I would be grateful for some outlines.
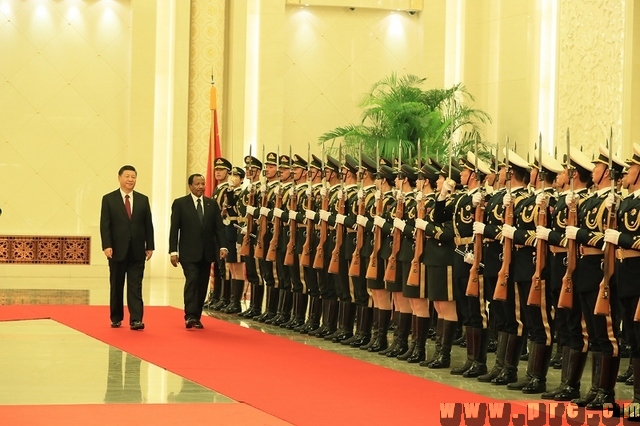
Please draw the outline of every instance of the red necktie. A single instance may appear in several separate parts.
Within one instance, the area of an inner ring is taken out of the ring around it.
[[[131,219],[132,214],[131,209],[131,205],[129,200],[130,196],[129,195],[125,195],[125,207],[127,214],[128,218]]]

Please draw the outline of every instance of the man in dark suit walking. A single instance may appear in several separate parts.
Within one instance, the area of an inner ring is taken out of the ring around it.
[[[138,173],[132,165],[125,165],[118,171],[118,177],[120,188],[103,196],[100,221],[100,230],[103,250],[109,262],[110,276],[110,309],[111,327],[116,328],[120,327],[124,316],[123,299],[125,276],[127,281],[127,304],[130,316],[130,330],[144,330],[143,315],[142,282],[145,265],[145,261],[151,258],[154,248],[154,232],[150,205],[148,197],[134,190]]]
[[[218,258],[226,258],[227,254],[225,230],[222,220],[221,212],[216,202],[209,198],[203,196],[205,185],[205,178],[199,174],[189,176],[188,183],[191,194],[175,199],[172,205],[171,222],[169,241],[171,262],[174,267],[181,263],[186,280],[184,289],[185,321],[187,329],[196,328],[202,330],[203,326],[200,320],[208,286],[211,263]]]

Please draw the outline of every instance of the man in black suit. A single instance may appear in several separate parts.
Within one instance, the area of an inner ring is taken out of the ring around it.
[[[130,316],[130,330],[144,330],[143,318],[142,282],[145,265],[145,261],[151,258],[154,248],[154,232],[150,205],[148,197],[133,190],[136,184],[137,173],[134,167],[130,165],[125,165],[118,171],[118,177],[120,188],[103,196],[100,221],[100,228],[103,251],[109,260],[110,278],[110,309],[111,327],[119,328],[124,317],[123,297],[125,276],[127,281],[127,304]]]
[[[176,267],[181,263],[186,280],[184,289],[185,319],[187,329],[195,328],[202,329],[201,316],[208,286],[211,263],[218,258],[226,258],[228,251],[224,246],[226,242],[225,229],[223,223],[220,209],[215,201],[203,196],[205,185],[205,178],[199,174],[189,176],[188,183],[191,194],[175,199],[172,205],[171,224],[169,238],[170,255],[172,265]]]

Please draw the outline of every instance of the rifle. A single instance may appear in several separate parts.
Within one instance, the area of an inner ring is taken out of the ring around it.
[[[545,290],[545,281],[542,277],[542,273],[546,265],[547,241],[538,238],[536,245],[536,269],[532,279],[532,283],[528,297],[527,304],[533,306],[541,306],[541,302],[542,294]],[[547,197],[544,195],[538,210],[536,225],[547,226]],[[538,141],[539,158],[539,162],[538,181],[544,185],[544,174],[542,162],[542,154],[541,133]],[[544,187],[541,189],[544,194]]]
[[[340,256],[340,252],[344,237],[344,225],[336,222],[335,227],[335,245],[333,250],[328,268],[328,273],[335,274],[339,274]],[[338,200],[337,213],[343,215],[345,212],[345,203],[344,182],[344,176],[342,176],[341,191],[341,196]],[[342,146],[340,144],[339,161],[342,162]]]
[[[483,276],[480,272],[480,266],[482,259],[482,252],[483,234],[474,234],[474,261],[471,267],[465,295],[467,296],[474,297],[479,297],[479,289],[480,285],[483,285]],[[474,219],[477,222],[483,222],[484,218],[485,203],[483,197],[477,207],[475,208]],[[474,167],[479,187],[478,190],[484,195],[478,175],[478,140],[476,136],[475,145],[475,163]]]
[[[259,215],[259,230],[257,242],[255,250],[254,257],[258,259],[264,259],[264,243],[266,235],[267,227],[267,217],[263,215]],[[265,179],[264,185],[261,188],[261,207],[267,207],[268,200],[267,193],[267,183]],[[264,144],[263,146],[263,164],[266,164],[266,158],[264,154]],[[263,172],[266,177],[266,166]]]
[[[374,280],[378,279],[378,253],[381,247],[381,241],[382,237],[381,228],[374,226],[373,249],[369,258],[369,262],[366,273],[366,278]],[[381,179],[380,172],[379,143],[377,140],[376,145],[376,165],[377,171],[376,176],[379,181]],[[381,193],[376,203],[376,215],[378,216],[382,215],[383,203],[383,198]],[[375,190],[381,191],[380,186]]]
[[[287,244],[285,257],[284,260],[284,265],[289,266],[294,265],[295,261],[295,245],[297,234],[297,223],[294,217],[289,217],[289,240]],[[291,211],[296,210],[297,206],[297,201],[296,184],[295,177],[294,175],[291,191],[291,195],[289,200],[288,209]],[[290,166],[293,165],[292,161],[293,161],[292,157],[291,146],[290,147]]]
[[[611,276],[613,275],[615,266],[615,246],[610,243],[605,243],[603,263],[603,269],[604,275],[600,284],[594,311],[594,315],[610,315],[610,306],[609,287]],[[611,182],[611,193],[615,195],[615,177],[613,168],[612,129],[611,130],[611,136],[609,140],[609,167]],[[616,204],[615,201],[609,212],[606,229],[617,229],[616,210]]]
[[[394,227],[392,251],[387,263],[384,276],[384,281],[396,282],[396,271],[397,255],[401,246],[402,236],[400,229]],[[404,197],[401,189],[398,192],[396,205],[395,218],[402,219],[404,212]],[[398,168],[402,168],[401,157],[401,142],[399,142],[398,163]]]
[[[247,224],[246,234],[244,235],[240,252],[240,256],[250,256],[251,239],[250,235],[253,235],[253,227],[254,223],[253,215],[247,214],[246,220]],[[248,199],[248,205],[253,207],[255,203],[255,185],[252,180],[251,184]],[[252,147],[250,144],[249,161],[249,169],[251,172],[252,164]]]
[[[326,242],[328,231],[328,226],[326,221],[321,221],[320,230],[320,237],[319,242],[316,248],[316,253],[313,264],[313,269],[324,269],[324,246]],[[322,183],[322,188],[325,188],[325,193],[322,199],[321,208],[323,210],[327,210],[329,201],[328,196],[328,191],[326,191],[326,176],[324,175],[325,171],[325,156],[324,141],[322,147],[322,170],[323,174]],[[309,240],[310,236],[308,233],[307,237]]]
[[[512,254],[512,249],[513,241],[509,238],[504,238],[503,247],[503,260],[501,268],[498,273],[498,277],[493,297],[494,300],[505,301],[507,300],[507,287]],[[508,194],[511,195],[511,188],[510,177],[511,172],[509,162],[509,138],[507,137],[505,150],[506,184]],[[508,225],[513,225],[513,199],[505,208],[503,215],[503,224]]]
[[[281,219],[273,214],[273,233],[272,238],[270,242],[268,251],[266,256],[266,260],[272,262],[276,260],[277,249],[281,228]],[[279,147],[277,153],[277,175],[278,179],[275,206],[276,209],[281,209],[282,205],[282,199],[283,197],[282,192],[280,170],[280,160]]]
[[[415,249],[413,258],[411,262],[407,281],[407,285],[412,286],[419,286],[420,278],[420,258],[422,255],[424,248],[424,232],[422,229],[416,228],[415,239]],[[418,180],[424,180],[421,164],[421,148],[420,139],[418,139],[417,146]],[[425,200],[423,199],[417,202],[417,208],[416,217],[420,219],[424,219],[425,213]],[[424,194],[421,195],[424,199]]]
[[[360,254],[364,239],[364,227],[357,224],[356,245],[352,257],[349,269],[349,276],[356,277],[360,277],[361,263]],[[358,178],[358,194],[362,189],[363,185],[362,183],[363,179],[362,172],[362,141],[360,144]],[[365,215],[365,204],[364,193],[362,197],[358,199],[358,215]]]
[[[313,221],[307,219],[306,224],[306,237],[305,242],[303,246],[302,251],[300,258],[300,264],[304,267],[311,267],[311,252],[312,236],[314,224]],[[307,210],[312,210],[314,201],[312,188],[310,167],[311,161],[310,148],[310,144],[308,144],[308,152],[307,175],[307,182],[309,193],[307,201]]]
[[[572,277],[576,268],[577,260],[577,244],[575,240],[567,239],[567,268],[565,274],[562,279],[562,284],[558,301],[558,308],[573,309],[573,288]],[[568,206],[568,210],[566,222],[566,226],[577,226],[577,203],[575,197],[572,197],[571,203]],[[570,181],[570,190],[572,195],[574,190],[573,177],[574,168],[571,166],[570,149],[570,137],[569,130],[567,127],[567,165]]]

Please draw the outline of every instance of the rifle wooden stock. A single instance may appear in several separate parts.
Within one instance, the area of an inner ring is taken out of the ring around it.
[[[615,266],[615,247],[612,243],[607,243],[604,249],[603,268],[604,275],[600,284],[595,306],[594,313],[596,315],[610,315],[610,292],[609,288],[611,276],[613,275]],[[616,209],[614,205],[609,213],[607,228],[616,229]]]
[[[295,218],[289,217],[289,240],[287,245],[286,252],[284,260],[284,265],[290,266],[294,265],[295,261],[295,245],[297,233],[297,223]],[[294,190],[289,200],[289,210],[296,210],[297,204],[297,195],[294,187]]]
[[[395,282],[396,278],[396,272],[397,254],[399,251],[402,239],[402,235],[400,229],[394,227],[393,242],[392,251],[387,263],[387,266],[385,270],[384,279],[386,281]],[[399,195],[397,198],[396,212],[395,217],[401,219],[404,213],[404,199],[403,195]]]
[[[340,251],[342,246],[344,234],[344,225],[336,222],[335,227],[335,245],[332,252],[330,262],[328,268],[328,273],[335,274],[339,274],[340,258]],[[338,200],[338,204],[337,213],[344,215],[345,209],[345,201],[344,199],[345,195],[344,192],[342,198]]]
[[[312,243],[312,236],[314,224],[313,220],[306,219],[306,236],[305,240],[300,257],[300,262],[303,267],[311,267],[312,265],[311,257]],[[313,191],[308,198],[307,203],[307,210],[313,210]]]
[[[528,297],[527,304],[533,306],[541,306],[542,292],[545,292],[545,281],[542,277],[542,273],[546,265],[547,241],[538,238],[536,246],[536,269],[532,281]],[[545,197],[539,207],[538,211],[537,224],[547,227],[546,212],[547,206],[546,197]]]
[[[281,229],[281,219],[274,214],[273,219],[273,226],[274,228],[272,238],[270,242],[268,251],[266,256],[266,260],[272,262],[276,260],[278,242]],[[281,187],[276,198],[275,208],[281,209],[282,205],[282,189]]]
[[[508,238],[504,238],[503,247],[503,259],[501,268],[498,273],[498,277],[493,297],[494,300],[505,301],[507,300],[507,289],[510,265],[512,256],[512,249],[513,241]],[[513,224],[513,202],[510,202],[506,207],[504,213],[504,224],[511,225]]]
[[[420,278],[420,258],[422,255],[424,248],[424,232],[422,229],[416,228],[415,237],[415,247],[414,256],[411,262],[407,281],[407,285],[412,286],[419,286]],[[417,218],[424,219],[425,213],[425,202],[428,200],[423,196],[424,199],[419,202],[417,208]]]
[[[480,264],[482,261],[482,246],[483,234],[474,234],[474,261],[471,267],[466,292],[466,296],[475,297],[479,297],[479,286],[483,284],[483,276],[480,272]],[[483,222],[484,218],[484,201],[481,201],[475,210],[474,220],[477,222]]]
[[[249,256],[250,252],[251,242],[251,238],[250,236],[253,232],[253,227],[254,223],[253,215],[247,214],[246,221],[247,224],[246,229],[246,233],[243,238],[242,245],[240,251],[240,256]],[[248,205],[254,206],[255,200],[255,189],[252,183],[251,189],[249,193],[248,200]]]
[[[576,268],[577,260],[577,244],[575,240],[569,239],[567,241],[567,268],[565,274],[562,279],[562,283],[558,303],[558,308],[569,309],[573,309],[573,284],[572,277]],[[568,207],[567,220],[566,222],[567,226],[577,226],[577,204],[574,198]]]
[[[373,250],[369,258],[369,261],[366,273],[366,279],[377,280],[378,278],[378,253],[381,247],[382,232],[380,227],[374,226],[373,246]],[[378,216],[382,215],[383,203],[383,198],[381,194],[376,205],[376,215]]]
[[[316,253],[313,264],[313,269],[324,269],[324,247],[327,237],[328,230],[328,226],[326,221],[321,221],[321,228],[320,237],[318,245],[316,249]],[[322,204],[321,206],[322,210],[328,210],[328,190],[322,200]],[[307,237],[309,238],[309,234]]]
[[[363,245],[364,239],[364,226],[358,225],[356,237],[356,244],[355,249],[353,253],[349,269],[349,276],[356,277],[360,276],[361,263],[360,254]],[[365,202],[364,196],[358,200],[358,215],[364,215],[365,211]]]
[[[264,244],[267,228],[267,217],[263,215],[260,215],[259,220],[259,232],[258,236],[255,250],[254,257],[260,259],[264,259],[265,255],[264,256],[265,249]],[[267,207],[267,190],[262,194],[261,203],[261,207]]]

